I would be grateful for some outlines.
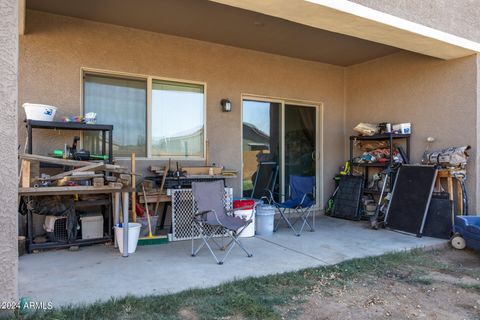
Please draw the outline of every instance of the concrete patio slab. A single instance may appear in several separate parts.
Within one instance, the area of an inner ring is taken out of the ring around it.
[[[288,229],[281,229],[271,237],[244,238],[244,245],[253,251],[254,256],[248,259],[239,248],[234,250],[223,266],[217,265],[210,254],[206,249],[202,250],[197,257],[190,257],[190,241],[183,241],[160,245],[138,247],[136,253],[124,259],[113,246],[100,245],[82,248],[77,252],[70,252],[66,250],[44,252],[20,257],[19,268],[19,289],[21,297],[27,297],[32,301],[53,302],[55,306],[94,302],[98,300],[105,301],[111,297],[136,296],[173,293],[192,288],[203,288],[217,285],[223,282],[249,277],[255,277],[336,263],[353,258],[377,255],[392,251],[440,245],[446,241],[429,238],[419,238],[386,230],[370,230],[366,223],[341,220],[321,216],[317,221],[316,232],[304,232],[301,237],[297,237]]]

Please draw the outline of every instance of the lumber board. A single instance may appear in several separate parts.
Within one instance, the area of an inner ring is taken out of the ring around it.
[[[48,163],[66,166],[81,167],[88,166],[95,163],[100,164],[104,164],[106,170],[119,170],[123,168],[122,166],[109,164],[105,164],[102,162],[84,161],[80,161],[67,159],[63,159],[45,156],[30,154],[23,154],[19,157],[24,160],[37,161],[44,163]],[[127,172],[121,172],[124,173],[129,173]]]
[[[79,168],[61,173],[54,176],[50,177],[50,180],[59,180],[74,173],[76,173],[88,171],[96,171],[103,170],[103,169],[105,165],[102,163],[90,163],[90,165]]]
[[[167,202],[171,202],[171,197],[167,195],[163,194],[159,195],[148,195],[147,193],[147,203]],[[145,199],[143,195],[140,195],[139,198],[139,203],[145,203]]]
[[[21,187],[23,188],[27,188],[31,186],[31,162],[27,160],[22,160],[21,182]]]
[[[46,195],[62,195],[85,194],[92,194],[99,193],[97,194],[108,193],[121,192],[122,188],[113,187],[109,186],[98,187],[86,186],[72,186],[70,187],[51,187],[29,188],[19,188],[18,192],[20,196],[21,195],[39,196]]]

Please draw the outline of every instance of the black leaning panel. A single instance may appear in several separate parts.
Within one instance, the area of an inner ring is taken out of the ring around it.
[[[423,232],[423,235],[436,238],[447,239],[451,237],[453,230],[453,205],[452,201],[448,197],[448,192],[446,197],[440,197],[433,195],[431,200],[425,225]]]
[[[346,176],[342,176],[339,184],[339,188],[335,196],[334,201],[334,209],[332,215],[334,217],[355,220],[359,220],[361,212],[360,211],[360,204],[361,198],[363,191],[363,187],[364,181],[362,176],[352,176],[348,175]]]
[[[436,170],[433,166],[413,165],[405,165],[400,167],[397,176],[393,189],[393,193],[388,212],[385,219],[385,225],[389,228],[414,234],[421,237],[424,222],[429,205],[436,175]]]

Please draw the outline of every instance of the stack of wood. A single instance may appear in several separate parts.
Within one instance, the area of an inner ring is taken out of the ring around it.
[[[109,187],[113,189],[120,189],[130,187],[132,183],[132,175],[126,168],[118,165],[106,164],[102,162],[79,161],[66,159],[61,159],[37,155],[25,154],[20,156],[22,160],[21,167],[20,187],[24,188],[41,187],[58,187],[81,186],[90,186],[94,188]],[[75,169],[56,174],[40,176],[39,162],[72,167]]]

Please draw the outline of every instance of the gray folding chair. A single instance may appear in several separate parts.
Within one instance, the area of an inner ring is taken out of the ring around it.
[[[230,215],[234,210],[241,210],[245,208],[238,208],[230,210],[225,210],[224,199],[225,190],[223,181],[216,181],[212,182],[192,182],[192,188],[193,196],[197,206],[198,212],[195,213],[192,222],[192,256],[196,256],[199,251],[205,246],[209,249],[218,264],[222,265],[236,244],[247,254],[247,257],[252,257],[251,253],[247,251],[240,241],[239,237],[241,233],[252,221],[251,216],[248,220]],[[230,240],[227,245],[223,245],[223,236],[221,246],[213,236],[220,234],[230,238]],[[227,250],[223,257],[219,259],[212,248],[210,242],[214,243],[220,250]],[[196,249],[194,244],[195,230],[200,235],[203,241]]]

